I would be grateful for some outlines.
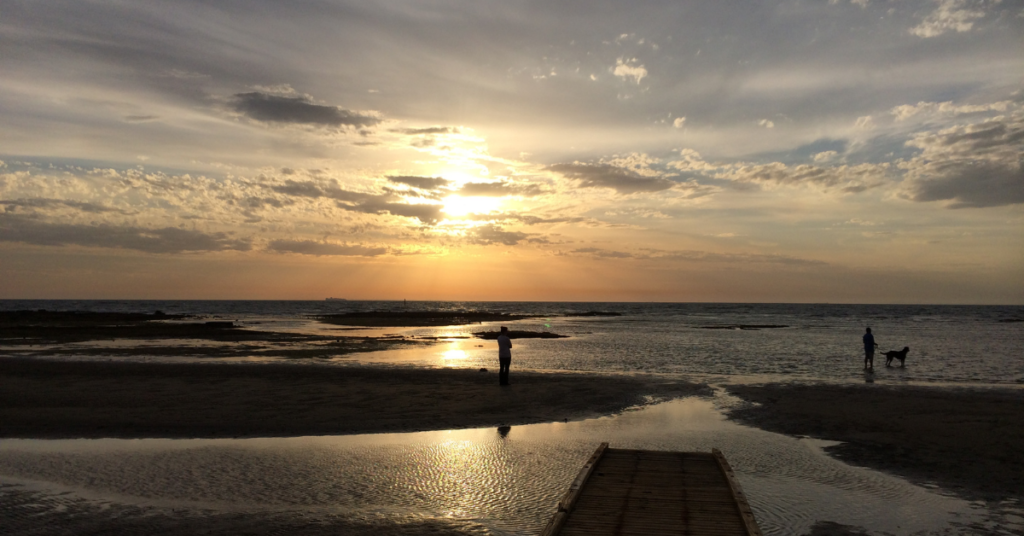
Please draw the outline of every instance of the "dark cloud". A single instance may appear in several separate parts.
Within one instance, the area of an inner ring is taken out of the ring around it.
[[[439,204],[410,204],[389,202],[378,200],[373,200],[353,205],[338,204],[339,208],[351,211],[374,214],[382,214],[386,213],[397,216],[416,218],[425,223],[431,224],[435,223],[441,219],[441,210],[443,206]]]
[[[288,240],[283,239],[271,241],[267,248],[270,251],[281,253],[294,253],[307,255],[324,256],[378,256],[387,253],[387,248],[381,247],[370,247],[359,245],[350,245],[304,240]]]
[[[30,208],[34,209],[60,207],[66,207],[89,213],[109,213],[134,214],[134,212],[128,212],[123,210],[87,202],[46,198],[24,198],[13,200],[0,200],[0,204],[8,208]]]
[[[441,219],[441,204],[410,204],[398,202],[401,198],[390,193],[380,194],[369,194],[351,191],[340,188],[335,185],[326,185],[310,181],[296,181],[288,179],[284,184],[269,186],[273,191],[287,195],[299,197],[332,199],[337,201],[336,206],[342,209],[357,212],[372,214],[388,214],[419,219],[421,222],[433,224]]]
[[[487,245],[500,244],[508,246],[512,246],[529,239],[530,235],[522,232],[504,231],[501,227],[492,224],[479,227],[473,230],[469,236],[469,241],[474,244]]]
[[[390,131],[393,132],[409,135],[429,135],[458,133],[458,129],[450,127],[429,127],[427,128],[415,128],[393,129]]]
[[[44,222],[29,218],[0,214],[0,241],[47,246],[79,246],[126,249],[154,253],[174,253],[224,251],[229,250],[248,251],[252,248],[249,239],[235,239],[224,233],[207,233],[170,227],[151,229],[129,226],[63,224]]]
[[[505,182],[495,182],[491,183],[466,183],[457,193],[466,196],[490,196],[494,197],[513,196],[521,196],[530,197],[540,195],[545,192],[538,185],[532,184],[512,184]]]
[[[246,208],[253,209],[258,209],[266,207],[282,208],[294,204],[294,201],[290,200],[282,200],[270,197],[247,196],[247,197],[237,200],[232,200],[228,202],[234,203]]]
[[[273,191],[290,196],[313,198],[328,198],[340,201],[353,202],[361,202],[370,200],[377,196],[358,192],[354,192],[337,187],[336,184],[326,185],[311,181],[298,181],[287,179],[284,184],[269,186]]]
[[[364,127],[376,125],[381,122],[380,118],[332,106],[314,104],[306,97],[288,97],[268,94],[260,92],[234,94],[233,107],[236,111],[259,121],[341,127]]]
[[[580,187],[594,187],[611,188],[622,194],[630,194],[642,192],[654,192],[666,190],[672,188],[675,183],[665,178],[644,176],[630,170],[605,164],[586,164],[578,163],[555,164],[548,167],[547,169],[561,174],[567,178],[577,180]]]
[[[440,188],[450,184],[449,180],[439,177],[405,176],[386,176],[389,181],[402,184],[425,190],[431,190]]]
[[[982,208],[1024,203],[1024,121],[1000,118],[976,124],[953,127],[936,133],[920,134],[906,144],[921,149],[921,154],[902,166],[907,169],[906,196],[915,201],[949,201],[949,208]]]
[[[987,162],[955,161],[928,166],[929,177],[912,182],[909,187],[909,196],[912,200],[921,202],[936,201],[950,201],[949,208],[975,208],[992,207],[1024,203],[1024,168],[1019,160],[1016,165],[1007,165],[996,162]]]

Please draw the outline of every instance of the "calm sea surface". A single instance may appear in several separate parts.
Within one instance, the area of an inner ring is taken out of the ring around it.
[[[441,337],[436,345],[342,357],[331,361],[436,366],[483,367],[496,365],[494,342],[471,338],[473,331],[498,329],[494,324],[422,328],[388,328],[345,332],[313,320],[314,315],[355,311],[455,310],[488,311],[547,316],[508,323],[511,329],[547,331],[570,336],[566,339],[532,339],[515,341],[513,366],[519,369],[617,373],[644,373],[805,380],[856,380],[863,365],[862,335],[865,327],[872,327],[881,352],[911,347],[905,369],[879,369],[877,380],[980,384],[1024,384],[1024,306],[764,304],[567,303],[559,302],[412,302],[376,301],[140,301],[2,300],[0,310],[28,309],[184,313],[215,319],[230,319],[252,329],[348,335],[400,334],[410,337]],[[613,317],[566,317],[562,315],[592,311],[621,313]],[[884,357],[878,356],[876,365],[884,365]]]

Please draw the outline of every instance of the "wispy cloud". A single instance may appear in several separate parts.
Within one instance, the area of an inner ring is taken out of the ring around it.
[[[291,253],[318,256],[356,256],[371,257],[383,255],[388,252],[387,248],[381,247],[371,247],[360,245],[341,244],[322,241],[277,239],[270,242],[267,247],[268,251],[280,253]]]
[[[21,243],[43,246],[76,246],[124,249],[163,254],[227,251],[248,251],[252,249],[251,240],[242,238],[235,238],[223,232],[208,233],[171,227],[159,228],[145,228],[129,226],[96,225],[49,223],[30,218],[0,213],[0,241]]]

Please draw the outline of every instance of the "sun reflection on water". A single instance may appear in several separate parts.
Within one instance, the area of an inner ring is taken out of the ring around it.
[[[446,361],[451,360],[463,360],[467,358],[467,354],[464,350],[458,349],[448,350],[442,353],[443,357]]]

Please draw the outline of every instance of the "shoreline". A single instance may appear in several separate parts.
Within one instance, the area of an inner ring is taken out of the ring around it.
[[[72,438],[210,438],[265,437],[405,432],[529,424],[588,418],[618,413],[626,409],[680,397],[712,394],[708,386],[684,381],[658,380],[591,374],[522,372],[512,371],[512,386],[500,388],[496,370],[446,369],[358,366],[331,367],[284,364],[188,364],[63,361],[2,357],[0,365],[0,437],[45,439]]]
[[[887,385],[775,384],[761,385],[728,385],[726,389],[749,404],[726,411],[728,418],[744,424],[792,436],[803,436],[842,442],[824,449],[827,454],[844,462],[900,476],[920,485],[939,487],[971,500],[999,501],[1020,496],[1024,486],[1024,459],[1018,453],[1024,442],[1024,391],[1016,389]]]

